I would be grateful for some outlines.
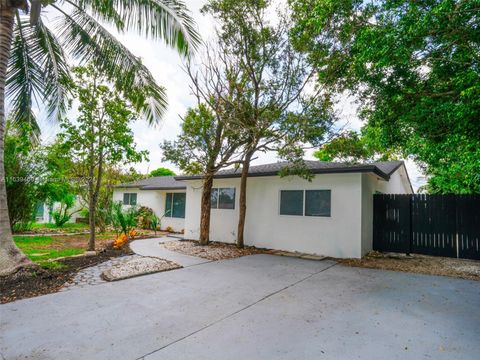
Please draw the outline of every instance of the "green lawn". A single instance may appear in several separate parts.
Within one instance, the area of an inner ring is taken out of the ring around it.
[[[78,223],[67,223],[62,226],[63,227],[58,227],[53,223],[35,223],[31,225],[33,229],[42,229],[46,228],[51,229],[88,229],[88,224]]]
[[[65,242],[50,236],[14,236],[14,240],[16,244],[25,254],[30,259],[34,262],[39,264],[42,266],[50,268],[56,268],[61,267],[61,264],[57,262],[51,262],[48,260],[69,256],[76,255],[84,253],[85,249],[76,247],[70,247],[66,246]]]

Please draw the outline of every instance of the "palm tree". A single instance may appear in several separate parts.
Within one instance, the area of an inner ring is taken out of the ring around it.
[[[165,90],[155,82],[147,68],[102,25],[110,26],[120,32],[133,31],[153,39],[160,39],[184,56],[190,56],[200,42],[200,38],[195,29],[195,24],[183,2],[178,0],[0,0],[0,275],[12,273],[21,267],[31,265],[29,261],[14,244],[9,224],[3,164],[5,117],[5,103],[7,98],[10,108],[9,117],[15,122],[28,122],[38,137],[39,131],[32,105],[47,106],[49,117],[56,118],[65,112],[71,79],[69,64],[80,64],[91,63],[104,74],[107,79],[130,100],[137,110],[142,112],[149,123],[154,124],[159,120],[165,111],[167,103]]]

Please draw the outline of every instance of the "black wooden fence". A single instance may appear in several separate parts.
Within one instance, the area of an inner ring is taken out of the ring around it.
[[[474,259],[480,259],[480,195],[433,195],[417,194],[413,195],[378,194],[374,196],[374,208],[373,249],[380,251],[412,253],[440,256]]]

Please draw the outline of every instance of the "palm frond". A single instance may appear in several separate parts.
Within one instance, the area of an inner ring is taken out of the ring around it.
[[[160,39],[183,55],[188,56],[192,54],[197,48],[201,41],[201,37],[196,30],[196,24],[189,12],[183,1],[177,0],[68,0],[77,4],[79,8],[84,9],[94,16],[115,26],[118,31],[130,30],[154,39]]]
[[[40,18],[35,28],[36,41],[38,46],[38,59],[44,75],[45,81],[44,92],[44,96],[47,100],[48,112],[50,117],[56,114],[58,119],[67,109],[67,95],[70,90],[69,84],[71,79],[71,75],[69,69],[68,62],[61,46],[54,34],[47,28]]]
[[[6,98],[10,100],[11,109],[9,113],[9,117],[14,123],[21,124],[27,123],[31,128],[34,136],[39,136],[40,130],[36,118],[32,110],[32,105],[34,98],[42,93],[43,83],[43,78],[41,68],[29,48],[29,43],[31,43],[33,36],[33,30],[28,26],[26,21],[17,17],[14,29],[12,47],[8,65],[5,92]]]
[[[49,117],[57,117],[65,112],[67,103],[68,83],[70,76],[66,59],[62,50],[56,38],[44,24],[39,20],[36,27],[30,26],[28,17],[17,16],[14,31],[14,36],[7,74],[7,82],[6,95],[10,102],[12,108],[9,116],[15,123],[28,123],[32,130],[34,136],[38,137],[40,130],[32,108],[36,104],[46,103]]]
[[[135,56],[103,27],[91,16],[81,9],[77,8],[68,14],[55,5],[51,5],[62,14],[55,23],[55,28],[59,35],[59,40],[65,51],[82,64],[91,63],[110,81],[128,98],[136,109],[142,112],[150,124],[158,123],[167,108],[166,92],[164,88],[156,84],[152,75],[139,59]]]

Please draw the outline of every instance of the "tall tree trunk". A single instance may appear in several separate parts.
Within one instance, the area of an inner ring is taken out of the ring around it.
[[[199,241],[200,245],[207,245],[209,242],[210,222],[211,206],[211,194],[213,183],[213,178],[214,174],[211,170],[204,175],[202,192],[201,207],[200,232],[200,237]]]
[[[240,186],[239,203],[239,217],[237,233],[237,242],[236,244],[238,248],[244,248],[244,233],[246,213],[246,192],[248,175],[250,164],[251,159],[253,155],[253,152],[248,152],[246,155],[242,165],[242,169]]]
[[[90,198],[89,207],[89,212],[90,232],[88,250],[93,251],[95,250],[96,228],[96,207],[98,202],[98,198],[103,174],[103,155],[101,154],[100,156],[97,175],[95,187],[93,189],[93,182],[92,185],[92,194]]]
[[[7,67],[13,33],[14,18],[16,9],[10,6],[8,1],[0,0],[0,275],[5,275],[10,274],[25,266],[33,266],[32,262],[17,248],[13,240],[10,225],[7,200],[5,179],[4,156],[4,138],[6,117],[5,116],[5,88]]]
[[[89,182],[89,234],[88,251],[94,251],[95,249],[95,221],[96,215],[95,217],[96,208],[94,198],[94,187],[93,180],[92,178]]]

